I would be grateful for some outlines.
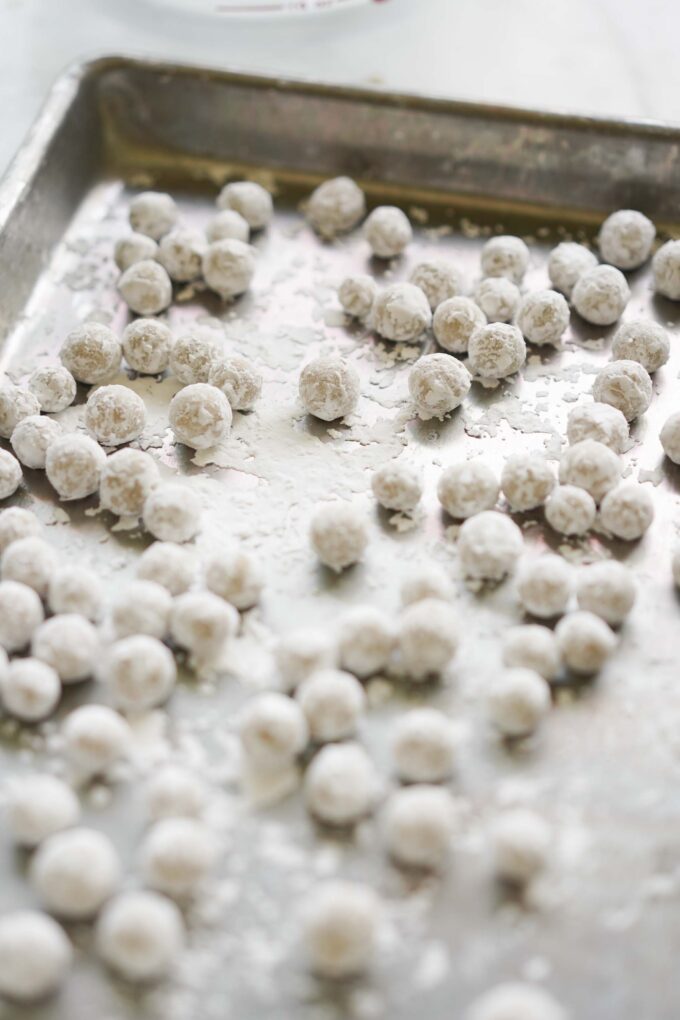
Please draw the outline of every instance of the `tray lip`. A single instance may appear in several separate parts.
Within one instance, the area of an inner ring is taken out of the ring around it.
[[[386,107],[397,107],[437,114],[521,123],[547,127],[664,139],[680,143],[680,125],[652,119],[618,118],[456,99],[416,92],[400,92],[373,86],[326,83],[302,76],[269,75],[236,68],[223,68],[130,54],[113,53],[97,55],[71,63],[58,75],[18,150],[0,179],[0,236],[16,204],[30,189],[45,149],[57,134],[66,115],[81,88],[107,71],[128,68],[190,77],[205,76],[225,82],[260,89],[300,93],[321,98],[354,100]]]
[[[30,190],[44,152],[53,138],[57,136],[64,119],[84,82],[88,79],[98,61],[85,61],[68,67],[60,73],[50,89],[21,143],[0,179],[0,238],[15,207]]]
[[[304,93],[321,97],[352,99],[384,106],[395,106],[491,119],[530,122],[538,124],[622,133],[657,134],[680,141],[680,124],[649,118],[621,117],[580,113],[559,109],[555,110],[454,98],[416,91],[395,91],[375,85],[354,85],[321,81],[304,75],[266,74],[235,66],[220,68],[207,64],[186,63],[143,55],[114,53],[98,55],[70,64],[57,79],[47,98],[46,106],[62,80],[75,79],[79,85],[112,69],[130,67],[161,73],[171,73],[190,77],[207,76],[229,83],[245,85],[255,88]]]

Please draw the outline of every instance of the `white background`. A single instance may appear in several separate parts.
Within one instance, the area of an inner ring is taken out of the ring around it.
[[[274,19],[201,14],[214,0],[157,0],[0,0],[0,172],[6,167],[57,74],[70,62],[105,53],[126,53],[317,78],[544,108],[680,121],[680,0],[387,0],[333,12]]]

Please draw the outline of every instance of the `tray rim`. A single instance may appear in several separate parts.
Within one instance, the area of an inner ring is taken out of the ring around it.
[[[374,86],[363,86],[326,83],[302,76],[266,75],[237,68],[217,68],[207,65],[171,61],[144,56],[115,54],[98,55],[71,63],[58,75],[19,148],[0,179],[0,235],[13,209],[25,192],[29,191],[43,155],[50,142],[57,134],[62,122],[81,88],[108,70],[135,68],[145,71],[191,77],[204,76],[224,82],[259,89],[301,93],[322,98],[332,98],[369,102],[377,106],[406,108],[417,111],[527,123],[537,126],[645,137],[680,142],[680,124],[651,119],[620,118],[447,98],[426,93],[393,91]]]

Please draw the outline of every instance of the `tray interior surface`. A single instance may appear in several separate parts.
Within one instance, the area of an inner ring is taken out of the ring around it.
[[[473,284],[483,239],[501,228],[531,236],[532,262],[525,288],[545,286],[547,251],[561,236],[592,236],[594,222],[617,204],[638,204],[672,231],[677,213],[677,142],[671,132],[617,128],[496,112],[351,96],[112,61],[92,72],[74,89],[63,124],[52,136],[30,187],[11,210],[0,245],[0,263],[12,289],[1,366],[19,380],[37,363],[54,361],[67,330],[90,316],[123,330],[128,314],[115,292],[114,240],[125,233],[128,200],[136,187],[171,186],[186,222],[203,227],[211,215],[218,183],[246,169],[276,190],[278,211],[272,228],[255,239],[259,266],[252,293],[227,308],[206,293],[186,288],[167,315],[174,332],[196,319],[222,329],[225,347],[257,359],[265,378],[264,399],[253,414],[237,416],[226,444],[194,459],[171,444],[166,411],[176,381],[120,377],[147,401],[149,421],[142,441],[169,474],[179,472],[200,494],[205,510],[196,558],[236,536],[262,560],[267,580],[262,606],[250,613],[220,677],[184,675],[165,722],[159,712],[137,722],[134,760],[111,785],[97,784],[83,793],[84,817],[112,835],[125,861],[128,885],[139,881],[135,860],[146,823],[138,781],[169,754],[206,772],[216,789],[210,820],[224,833],[226,850],[208,894],[190,909],[191,950],[169,986],[134,994],[102,974],[89,954],[78,954],[75,977],[57,1002],[34,1010],[35,1018],[126,1017],[276,1018],[409,1017],[422,1008],[436,1019],[458,1015],[474,996],[499,980],[524,978],[544,982],[577,1016],[611,1020],[653,1014],[659,1020],[678,1016],[680,994],[674,981],[680,820],[678,784],[677,600],[670,581],[670,550],[676,537],[680,472],[662,461],[657,430],[678,404],[672,391],[680,369],[677,308],[652,297],[647,269],[631,275],[632,299],[626,315],[651,314],[669,326],[673,356],[656,377],[653,407],[635,428],[625,472],[655,488],[656,522],[641,544],[628,548],[599,535],[561,547],[575,565],[613,554],[635,566],[639,587],[637,607],[622,632],[620,649],[594,683],[556,688],[556,706],[539,738],[520,748],[502,748],[485,726],[482,693],[499,668],[502,630],[522,620],[511,582],[477,594],[458,582],[455,606],[463,636],[460,652],[443,684],[421,690],[377,679],[367,685],[370,707],[360,734],[389,784],[388,731],[405,704],[438,704],[458,718],[467,736],[452,789],[460,801],[461,825],[450,867],[438,878],[404,874],[383,858],[375,820],[366,820],[351,838],[315,829],[304,810],[296,781],[267,807],[257,807],[239,789],[235,717],[243,700],[272,681],[271,650],[278,634],[303,624],[333,629],[344,606],[367,602],[397,614],[401,580],[427,559],[443,564],[456,578],[455,525],[437,507],[436,482],[442,465],[479,454],[498,469],[510,453],[534,447],[557,459],[567,414],[607,358],[611,331],[572,323],[561,351],[532,350],[522,377],[489,391],[475,386],[463,410],[444,423],[414,420],[407,399],[407,370],[422,348],[385,344],[341,315],[334,290],[347,271],[372,271],[381,279],[403,279],[418,259],[435,253],[452,257]],[[375,977],[339,991],[321,987],[307,975],[296,942],[296,911],[302,896],[320,877],[367,877],[388,902],[385,944]],[[387,269],[370,263],[360,235],[325,246],[311,233],[295,205],[314,181],[343,170],[365,183],[372,202],[392,200],[410,210],[418,233],[406,257]],[[41,474],[28,471],[24,504],[35,507],[63,555],[97,567],[112,594],[129,578],[148,537],[120,527],[93,502],[57,507]],[[531,804],[546,814],[559,834],[554,860],[527,902],[492,883],[485,831],[500,804]],[[322,348],[338,350],[355,364],[362,378],[362,399],[347,425],[328,427],[305,418],[296,402],[298,368]],[[335,496],[356,500],[370,517],[371,537],[366,563],[336,578],[317,567],[305,534],[315,504]],[[425,505],[412,524],[376,511],[370,492],[371,470],[397,456],[421,467],[426,486]],[[2,773],[60,766],[58,723],[27,731],[0,721]],[[4,907],[33,903],[25,865],[0,832],[0,885]],[[560,544],[535,514],[522,521],[529,550]],[[82,700],[106,700],[106,691],[93,684],[68,692],[64,712]],[[85,390],[61,419],[71,427],[81,418]],[[90,943],[88,928],[69,929],[78,946]]]

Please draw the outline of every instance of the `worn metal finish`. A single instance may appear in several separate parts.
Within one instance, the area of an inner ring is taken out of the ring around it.
[[[368,685],[371,705],[361,736],[388,781],[387,734],[404,703],[437,703],[467,726],[468,736],[453,787],[461,803],[461,825],[451,865],[441,879],[403,874],[386,862],[370,819],[350,839],[314,830],[296,792],[265,811],[245,806],[235,781],[234,718],[242,699],[268,679],[270,642],[287,628],[305,623],[332,628],[345,604],[367,602],[397,614],[399,584],[410,570],[431,558],[456,574],[455,530],[434,498],[440,466],[478,452],[498,468],[507,454],[530,446],[557,456],[567,414],[608,354],[610,332],[573,322],[561,351],[533,351],[522,376],[488,392],[475,386],[463,410],[444,423],[418,423],[407,410],[406,374],[418,347],[399,352],[339,315],[333,288],[350,268],[385,276],[358,235],[323,246],[305,225],[294,205],[318,179],[344,171],[360,178],[372,201],[394,200],[421,222],[413,247],[391,270],[401,279],[422,254],[450,254],[472,285],[484,236],[501,225],[533,237],[528,289],[546,285],[545,254],[565,230],[588,237],[603,214],[622,204],[640,207],[669,233],[680,228],[678,173],[680,131],[656,125],[621,124],[110,59],[64,76],[0,189],[1,365],[19,379],[37,362],[53,360],[65,332],[90,314],[123,328],[128,314],[116,295],[111,246],[124,231],[131,188],[157,183],[176,189],[184,220],[205,226],[218,182],[244,172],[265,180],[277,193],[277,215],[271,230],[255,239],[259,263],[252,293],[226,310],[210,294],[186,292],[167,316],[175,332],[200,314],[221,321],[227,346],[258,360],[265,376],[265,397],[253,415],[238,415],[226,448],[197,465],[166,433],[167,404],[175,382],[121,377],[146,398],[150,421],[144,437],[164,465],[187,476],[206,506],[200,554],[235,534],[262,559],[268,580],[262,608],[248,615],[236,658],[219,682],[183,682],[172,701],[168,731],[159,735],[155,718],[140,726],[132,784],[116,783],[108,796],[84,792],[85,818],[112,834],[132,877],[145,819],[137,782],[168,750],[205,770],[217,787],[217,821],[228,829],[228,848],[204,906],[191,912],[192,949],[167,989],[135,993],[104,976],[89,954],[79,954],[75,973],[58,1001],[31,1010],[36,1020],[143,1017],[176,1020],[373,1018],[458,1017],[474,996],[499,980],[525,978],[543,982],[582,1020],[677,1020],[680,1004],[677,967],[680,812],[678,785],[677,601],[670,579],[670,550],[676,538],[678,471],[663,463],[657,437],[660,424],[677,405],[678,309],[652,297],[646,268],[630,275],[633,296],[627,315],[649,313],[670,326],[672,361],[656,375],[653,407],[635,427],[626,470],[653,486],[657,520],[641,544],[626,548],[600,535],[561,548],[575,564],[609,554],[623,558],[635,569],[641,590],[615,657],[593,684],[556,686],[554,710],[539,738],[520,748],[501,748],[484,723],[483,690],[499,666],[503,628],[522,619],[511,582],[477,595],[458,581],[454,612],[463,635],[461,651],[444,685],[422,691],[380,681]],[[387,901],[387,935],[374,977],[339,991],[319,986],[306,972],[296,945],[296,909],[313,881],[334,874],[368,878]],[[96,566],[112,592],[131,575],[144,535],[111,529],[113,518],[96,514],[96,500],[58,514],[44,477],[29,471],[23,503],[34,506],[63,554]],[[549,873],[525,902],[493,884],[485,832],[500,804],[527,803],[546,813],[559,837]],[[362,376],[362,403],[347,425],[329,428],[305,419],[295,401],[299,364],[330,344],[352,360]],[[305,533],[314,503],[332,495],[353,497],[369,514],[371,537],[366,564],[335,579],[316,566]],[[397,454],[420,466],[427,486],[424,506],[413,527],[401,530],[375,509],[369,490],[371,470]],[[3,722],[0,761],[4,773],[60,765],[53,724],[30,733]],[[1,908],[33,903],[22,860],[0,830]],[[558,544],[537,513],[524,522],[528,549]],[[68,693],[65,707],[107,693],[90,685]],[[69,929],[79,946],[91,941],[86,925]],[[72,425],[83,411],[80,403],[62,417]],[[26,1015],[5,1005],[2,1020]]]

